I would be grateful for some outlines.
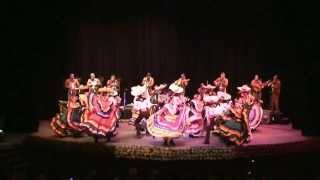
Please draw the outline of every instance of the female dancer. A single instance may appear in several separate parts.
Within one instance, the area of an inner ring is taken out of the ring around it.
[[[81,121],[81,117],[83,112],[83,104],[80,103],[79,98],[79,91],[74,89],[68,92],[69,96],[69,97],[68,101],[59,101],[59,104],[60,112],[56,114],[56,116],[52,118],[52,120],[50,124],[52,129],[55,134],[61,137],[67,136],[70,135],[75,136],[79,136],[83,130],[83,129],[80,125]]]
[[[119,108],[119,103],[115,96],[115,91],[110,88],[103,87],[98,89],[98,94],[93,95],[93,96],[89,102],[89,108],[84,112],[83,119],[83,123],[81,123],[81,126],[85,127],[91,135],[95,138],[95,142],[97,142],[99,137],[106,137],[110,142],[110,138],[115,135],[116,126],[117,120],[120,118],[117,116]]]
[[[204,125],[204,120],[202,115],[204,108],[204,104],[202,100],[202,98],[200,94],[195,94],[193,98],[189,104],[190,104],[190,107],[187,120],[187,127],[185,133],[189,134],[190,137],[197,137],[202,136],[203,129]]]
[[[183,88],[175,84],[171,84],[169,88],[173,93],[170,98],[169,102],[168,102],[158,111],[147,120],[147,127],[148,131],[151,135],[155,137],[159,137],[164,139],[164,145],[174,145],[173,139],[182,136],[185,129],[188,107],[186,104],[187,99],[183,96],[184,90]]]
[[[248,117],[249,112],[252,106],[254,101],[254,97],[249,94],[251,90],[247,85],[242,85],[244,86],[238,87],[238,89],[240,94],[240,98],[236,99],[234,105],[233,105],[229,108],[230,112],[231,113],[225,113],[225,115],[220,118],[217,122],[217,127],[215,132],[216,132],[229,141],[239,145],[243,144],[245,142],[249,141],[249,140],[251,136],[251,130],[249,126]]]

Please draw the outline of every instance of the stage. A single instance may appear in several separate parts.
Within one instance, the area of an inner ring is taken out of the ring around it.
[[[73,177],[77,179],[172,179],[214,179],[246,179],[254,177],[256,179],[280,179],[287,178],[304,179],[308,177],[315,179],[319,178],[317,166],[311,165],[320,162],[320,137],[304,137],[299,130],[292,129],[290,124],[262,124],[253,134],[253,138],[251,142],[242,146],[235,146],[227,145],[221,141],[219,137],[212,134],[209,145],[203,144],[203,138],[196,138],[182,137],[176,140],[176,147],[163,147],[161,139],[150,137],[136,138],[134,127],[129,125],[125,122],[120,122],[117,135],[109,143],[102,139],[96,144],[92,137],[85,136],[76,138],[72,137],[61,138],[54,136],[49,125],[50,121],[40,121],[38,132],[32,134],[8,135],[0,145],[0,159],[2,163],[0,167],[0,179],[16,175],[23,177],[32,177],[29,179],[36,179],[42,176],[46,179],[69,179]]]
[[[162,145],[162,139],[145,136],[141,138],[137,138],[135,134],[135,130],[133,126],[127,124],[127,122],[120,122],[117,131],[117,135],[108,142],[104,139],[100,139],[98,143],[94,143],[93,137],[85,136],[76,138],[72,137],[59,138],[54,135],[49,126],[49,121],[41,121],[39,127],[39,131],[30,135],[24,142],[28,146],[39,149],[46,147],[49,151],[70,152],[81,151],[90,156],[90,153],[95,153],[94,156],[98,156],[97,153],[105,157],[120,159],[153,160],[225,160],[243,158],[254,158],[268,156],[278,156],[284,154],[297,153],[318,152],[320,149],[320,139],[316,138],[304,137],[299,130],[292,129],[291,124],[262,124],[257,130],[253,132],[253,137],[250,143],[245,144],[241,146],[226,145],[217,135],[211,135],[210,144],[203,144],[204,138],[198,138],[182,137],[175,140],[176,145],[173,147],[166,147]]]

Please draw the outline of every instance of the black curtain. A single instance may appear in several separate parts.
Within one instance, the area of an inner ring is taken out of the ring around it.
[[[256,72],[265,80],[271,79],[273,74],[278,73],[282,81],[281,109],[291,117],[295,127],[299,128],[306,127],[309,121],[304,118],[309,113],[310,99],[307,88],[310,80],[301,74],[308,74],[308,60],[304,48],[301,44],[305,37],[301,34],[304,30],[303,21],[306,16],[298,3],[293,2],[273,1],[257,2],[237,1],[233,2],[204,0],[191,2],[170,0],[154,1],[120,1],[114,2],[95,0],[90,1],[23,2],[16,1],[13,5],[15,12],[20,12],[12,20],[13,43],[11,52],[13,59],[8,69],[16,69],[17,81],[28,90],[23,90],[14,83],[16,94],[14,104],[19,101],[20,97],[26,97],[23,92],[31,96],[30,106],[23,112],[32,112],[32,118],[37,120],[28,121],[24,125],[31,124],[35,127],[36,121],[42,119],[49,119],[57,110],[57,100],[65,97],[65,92],[63,88],[63,80],[67,77],[69,72],[74,72],[85,82],[91,72],[95,72],[97,76],[105,79],[114,73],[122,77],[122,90],[130,87],[139,83],[146,72],[151,72],[155,78],[157,83],[171,83],[184,71],[191,79],[191,83],[187,90],[187,94],[191,96],[201,82],[211,81],[224,71],[230,80],[229,92],[236,96],[236,87],[250,82]],[[265,89],[264,93],[265,107],[269,104],[270,89]],[[12,121],[10,127],[15,127],[16,121]]]
[[[69,62],[67,71],[75,72],[86,81],[90,72],[95,72],[100,76],[105,78],[113,73],[118,74],[123,79],[122,85],[127,88],[139,83],[146,72],[151,72],[158,83],[165,82],[170,83],[179,77],[180,73],[184,72],[192,78],[190,86],[187,91],[188,95],[192,95],[201,82],[211,81],[223,71],[227,73],[230,83],[229,91],[236,96],[236,87],[249,82],[255,73],[260,74],[264,80],[270,79],[274,73],[278,73],[283,81],[283,91],[282,102],[287,102],[287,83],[290,78],[290,67],[295,67],[296,55],[296,46],[287,33],[282,33],[282,22],[274,22],[273,16],[279,15],[276,9],[272,9],[272,4],[266,3],[246,4],[238,3],[231,7],[225,2],[202,1],[190,4],[183,2],[164,2],[157,4],[143,4],[144,9],[132,10],[125,9],[119,13],[118,10],[104,9],[107,5],[99,1],[99,5],[94,4],[92,8],[87,8],[80,18],[73,18],[67,19],[68,55]],[[270,90],[265,90],[265,105],[269,104],[269,97]],[[287,112],[287,106],[282,106],[283,111]],[[267,8],[262,10],[258,8]]]

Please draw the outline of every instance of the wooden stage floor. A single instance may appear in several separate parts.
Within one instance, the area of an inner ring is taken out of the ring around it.
[[[34,133],[26,139],[26,143],[38,146],[47,146],[62,150],[66,147],[70,147],[86,149],[90,149],[90,153],[94,153],[93,147],[103,147],[112,157],[130,159],[155,160],[206,160],[223,159],[246,158],[270,155],[278,155],[292,153],[315,151],[320,151],[320,139],[316,138],[304,137],[299,130],[292,129],[290,124],[283,125],[277,124],[262,124],[253,134],[252,141],[242,146],[234,146],[226,145],[218,136],[212,135],[210,141],[210,145],[203,144],[204,137],[197,138],[183,137],[175,140],[176,146],[172,147],[164,147],[162,139],[145,136],[139,139],[135,135],[135,130],[133,126],[129,125],[125,122],[119,122],[120,126],[117,130],[117,135],[108,142],[102,138],[98,143],[94,143],[93,138],[88,136],[79,137],[79,138],[70,137],[60,138],[55,136],[51,130],[49,125],[49,121],[41,121],[38,132]]]

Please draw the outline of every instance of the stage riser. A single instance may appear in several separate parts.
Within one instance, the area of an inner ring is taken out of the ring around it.
[[[272,115],[271,111],[269,110],[264,110],[263,115],[262,124],[286,124],[290,123],[289,119],[286,117],[281,113]]]

